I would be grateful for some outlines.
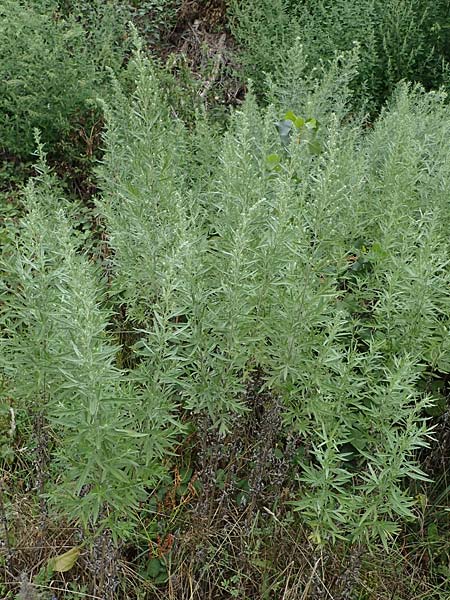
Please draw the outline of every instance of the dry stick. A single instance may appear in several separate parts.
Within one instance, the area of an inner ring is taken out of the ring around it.
[[[104,528],[99,534],[94,536],[92,551],[92,566],[94,569],[94,595],[99,595],[105,600],[114,598],[117,578],[117,556],[116,549],[113,543],[110,530]],[[105,508],[100,512],[101,518],[105,513]]]
[[[220,36],[218,44],[217,50],[214,62],[213,70],[210,77],[205,83],[203,89],[199,95],[201,98],[205,98],[206,94],[218,77],[220,66],[223,60],[223,55],[225,48],[226,34],[224,33]]]
[[[308,594],[311,587],[319,564],[321,559],[319,557],[314,565],[314,566],[310,576],[300,600],[306,600]]]
[[[71,590],[70,593],[72,595],[77,595],[83,598],[88,598],[92,600],[104,600],[104,598],[100,596],[94,595],[88,593]],[[44,590],[48,590],[52,592],[57,591],[64,592],[62,593],[67,593],[67,588],[61,588],[52,586],[37,584],[32,584],[37,588]]]
[[[304,590],[304,580],[300,569],[296,574],[290,589],[286,586],[283,598],[280,600],[298,600],[298,593],[302,585]]]
[[[6,513],[4,501],[4,491],[3,493],[4,478],[2,478],[0,482],[0,519],[2,523],[4,529],[5,535],[5,542],[6,554],[5,561],[7,570],[11,573],[11,563],[13,555],[13,551],[11,545],[9,528]]]
[[[287,572],[287,576],[284,590],[282,600],[286,600],[286,593],[287,593],[290,580],[292,572],[292,567],[294,566],[295,562],[291,561],[287,566],[279,575],[280,578],[285,572]]]

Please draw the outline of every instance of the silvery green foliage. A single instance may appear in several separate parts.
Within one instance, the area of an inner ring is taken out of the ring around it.
[[[114,250],[111,267],[114,271],[114,264],[127,265],[127,271],[115,270],[117,278],[114,283],[129,305],[131,317],[144,323],[147,319],[147,314],[165,282],[174,277],[172,271],[183,269],[182,256],[175,255],[194,252],[197,244],[195,233],[190,227],[190,212],[196,210],[194,200],[186,196],[184,181],[186,177],[183,167],[186,163],[187,144],[184,126],[176,119],[172,120],[168,109],[165,105],[156,72],[144,59],[139,59],[139,72],[131,105],[117,82],[113,103],[106,108],[106,116],[109,124],[106,139],[107,149],[100,175],[103,179],[103,195],[99,203],[100,209],[111,225],[110,242]]]
[[[72,228],[70,206],[60,199],[45,163],[41,163],[41,176],[29,183],[24,196],[27,212],[21,223],[20,234],[3,267],[11,274],[3,290],[2,329],[2,372],[12,382],[11,393],[20,409],[44,418],[50,436],[51,466],[47,492],[50,500],[65,515],[79,519],[85,525],[107,517],[113,530],[120,518],[131,515],[145,495],[146,489],[157,482],[164,471],[161,462],[180,429],[171,413],[171,406],[145,383],[138,386],[128,374],[116,366],[117,347],[106,332],[112,315],[104,307],[104,283],[98,268],[80,248],[80,240]]]
[[[192,141],[163,98],[153,66],[140,62],[137,69],[137,93],[129,105],[119,91],[108,113],[107,149],[102,172],[105,194],[98,207],[105,218],[114,254],[111,273],[124,291],[130,323],[137,322],[143,337],[134,350],[142,362],[136,374],[153,382],[165,397],[180,403],[189,413],[206,412],[224,433],[231,426],[234,415],[246,410],[244,389],[255,373],[263,373],[265,389],[281,398],[285,407],[285,427],[303,437],[304,453],[291,458],[298,467],[298,499],[293,503],[314,530],[315,540],[344,537],[359,541],[380,537],[385,543],[398,528],[398,518],[413,518],[413,502],[403,487],[404,479],[424,477],[414,460],[416,450],[425,445],[428,433],[423,411],[432,401],[419,390],[418,381],[425,368],[448,370],[448,268],[446,259],[448,210],[445,200],[448,183],[448,152],[445,145],[450,119],[442,96],[402,86],[372,131],[356,118],[344,125],[346,91],[333,111],[326,111],[324,99],[333,85],[332,76],[307,97],[308,118],[320,110],[323,118],[314,153],[301,131],[283,145],[274,126],[281,116],[272,108],[260,110],[251,94],[233,117],[226,135],[216,139],[221,148],[216,159],[192,172],[192,160],[184,162]],[[347,76],[337,64],[334,77]]]
[[[64,475],[50,494],[68,513],[86,520],[96,518],[105,505],[117,516],[136,506],[147,486],[156,480],[180,428],[175,413],[186,419],[195,414],[208,415],[216,429],[225,434],[246,409],[246,390],[252,381],[263,381],[264,395],[271,394],[284,405],[280,447],[288,431],[300,438],[302,451],[290,457],[297,481],[297,497],[292,502],[313,531],[314,540],[341,539],[365,541],[380,537],[384,543],[398,530],[400,520],[414,517],[405,481],[425,477],[415,462],[416,451],[426,444],[429,433],[424,412],[432,401],[418,385],[424,372],[449,372],[448,143],[450,118],[443,94],[401,85],[373,128],[356,116],[346,119],[348,91],[344,89],[333,110],[326,110],[330,89],[337,89],[333,77],[349,80],[353,62],[329,69],[329,78],[312,86],[295,110],[309,110],[294,128],[295,114],[282,112],[281,82],[273,86],[274,106],[260,110],[251,92],[223,135],[214,130],[212,155],[193,151],[208,132],[208,120],[201,114],[190,132],[171,109],[154,66],[136,54],[129,71],[135,74],[136,89],[131,99],[122,90],[118,82],[106,110],[105,156],[100,171],[102,195],[96,207],[105,224],[110,253],[107,266],[108,296],[95,265],[81,251],[82,240],[69,227],[70,207],[61,200],[42,164],[42,176],[25,194],[29,211],[15,247],[3,259],[8,262],[9,277],[3,291],[7,310],[2,312],[3,373],[13,382],[14,393],[25,404],[42,411],[58,436],[55,465]],[[108,333],[109,313],[105,304],[119,303],[127,316],[126,327],[139,338],[132,348],[129,372],[117,366],[118,350]],[[281,139],[275,124],[293,119],[289,137]],[[314,128],[314,147],[307,124]]]

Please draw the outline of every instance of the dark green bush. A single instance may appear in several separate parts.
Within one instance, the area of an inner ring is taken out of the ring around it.
[[[404,79],[422,83],[428,88],[438,87],[445,81],[445,65],[449,57],[450,29],[448,25],[449,3],[439,0],[433,4],[425,0],[306,0],[301,3],[284,0],[259,0],[250,4],[234,0],[232,12],[233,16],[232,29],[242,49],[242,60],[246,69],[246,74],[254,80],[258,90],[264,97],[267,73],[279,77],[299,67],[288,60],[292,46],[303,44],[305,59],[305,68],[312,70],[323,62],[328,63],[338,53],[358,47],[360,56],[359,73],[353,84],[356,100],[368,102],[371,109],[377,109],[389,97],[398,81]]]
[[[113,4],[106,4],[102,9],[97,2],[97,21],[91,23],[90,32],[84,25],[82,14],[65,15],[58,10],[58,4],[53,0],[30,2],[11,0],[5,0],[0,9],[0,129],[0,149],[4,152],[26,157],[34,148],[33,128],[41,129],[43,142],[52,144],[58,141],[70,130],[74,117],[84,113],[104,88],[106,65],[116,69],[120,65],[122,52],[120,45],[118,19],[112,19]],[[94,20],[95,12],[89,17]]]

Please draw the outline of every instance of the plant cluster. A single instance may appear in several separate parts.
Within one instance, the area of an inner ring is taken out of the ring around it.
[[[396,516],[413,517],[412,502],[400,483],[406,478],[424,478],[413,459],[415,451],[427,443],[424,413],[431,400],[417,385],[425,370],[447,370],[448,275],[443,250],[445,243],[446,204],[441,189],[447,174],[445,140],[448,122],[443,96],[403,86],[369,135],[358,122],[346,126],[335,112],[323,116],[321,129],[313,117],[301,119],[292,113],[285,115],[299,133],[288,143],[276,135],[274,108],[262,112],[250,95],[224,136],[214,165],[191,164],[192,140],[164,103],[154,68],[138,58],[139,78],[131,109],[119,88],[107,115],[106,153],[100,175],[104,192],[98,208],[106,223],[111,250],[112,291],[125,305],[128,324],[141,335],[132,348],[140,379],[151,381],[157,395],[182,406],[188,414],[205,412],[224,435],[229,429],[232,416],[247,411],[244,390],[258,371],[264,373],[262,388],[283,401],[285,430],[298,432],[304,442],[305,454],[297,457],[299,488],[294,504],[312,526],[318,541],[330,537],[366,540],[378,535],[386,542],[397,529]],[[314,153],[306,129],[314,132]],[[274,155],[280,158],[275,170],[269,161]],[[204,171],[213,171],[206,181]]]
[[[402,79],[420,82],[428,88],[435,88],[447,81],[449,51],[448,2],[438,1],[431,4],[425,0],[391,0],[387,1],[373,0],[328,0],[296,2],[285,0],[259,0],[250,4],[237,1],[232,2],[232,29],[243,50],[243,60],[248,76],[254,79],[260,93],[265,96],[267,74],[282,77],[298,67],[289,57],[292,47],[299,43],[304,47],[303,66],[306,72],[313,71],[339,54],[357,47],[360,58],[358,74],[353,86],[355,103],[367,102],[371,110],[377,110],[392,93],[397,83]]]
[[[50,484],[49,499],[64,508],[64,514],[86,525],[108,517],[107,508],[115,511],[116,518],[125,516],[132,506],[136,509],[146,487],[157,482],[165,450],[178,430],[170,414],[170,406],[152,392],[150,382],[138,386],[115,366],[118,349],[106,335],[110,313],[102,306],[103,284],[97,267],[84,255],[79,253],[80,240],[70,223],[70,212],[58,198],[46,166],[42,164],[39,179],[29,184],[25,194],[27,215],[22,221],[17,241],[3,258],[2,269],[8,274],[3,283],[2,332],[2,365],[4,377],[12,383],[7,392],[14,398],[15,409],[44,419],[46,450],[54,453],[51,473],[55,473],[55,486]]]
[[[141,16],[175,7],[171,2],[89,2],[81,1],[7,2],[0,9],[0,26],[27,40],[28,52],[5,45],[4,105],[0,99],[0,132],[5,130],[3,151],[24,156],[36,146],[34,175],[19,194],[14,160],[4,168],[0,241],[0,460],[5,473],[0,480],[0,523],[3,538],[2,569],[15,586],[0,585],[0,593],[35,598],[38,586],[101,597],[268,598],[330,597],[367,599],[392,597],[378,564],[379,548],[390,549],[406,526],[405,547],[426,547],[415,567],[423,573],[426,553],[437,599],[449,580],[448,544],[441,544],[448,491],[448,397],[450,376],[449,163],[450,114],[445,89],[426,91],[446,78],[439,66],[448,49],[444,3],[390,1],[386,11],[378,0],[295,3],[283,0],[233,4],[233,29],[243,49],[243,63],[257,73],[241,105],[220,121],[179,61],[181,83],[146,54],[134,31],[134,53],[127,57],[122,22],[129,10]],[[85,144],[98,147],[102,124],[102,156],[96,161],[96,198],[70,198],[47,157],[47,147],[70,147],[72,119],[95,97],[99,118]],[[124,556],[140,568],[141,583],[132,592],[118,572]],[[28,546],[40,547],[36,567],[27,567]],[[397,583],[397,598],[411,598],[412,584]],[[389,98],[376,119],[366,114]],[[431,497],[438,508],[430,519],[427,512]],[[416,597],[426,599],[428,591],[422,583]],[[403,77],[424,83],[399,82]]]
[[[123,23],[118,19],[114,3],[91,2],[89,13],[81,10],[64,13],[56,0],[42,0],[30,2],[5,0],[0,8],[0,53],[2,57],[0,72],[0,151],[26,158],[35,150],[33,128],[39,128],[44,142],[54,145],[68,134],[76,118],[88,113],[104,90],[107,83],[106,66],[118,71],[123,59]]]
[[[129,4],[129,10],[134,23],[138,29],[140,34],[149,44],[154,45],[158,44],[165,33],[175,26],[177,13],[181,5],[180,0],[132,0]]]

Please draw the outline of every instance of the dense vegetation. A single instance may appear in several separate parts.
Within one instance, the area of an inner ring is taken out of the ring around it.
[[[450,250],[450,111],[447,94],[450,36],[448,2],[377,0],[208,2],[5,0],[0,10],[0,150],[1,154],[0,421],[1,596],[6,598],[343,599],[445,600],[450,588],[449,496]]]

